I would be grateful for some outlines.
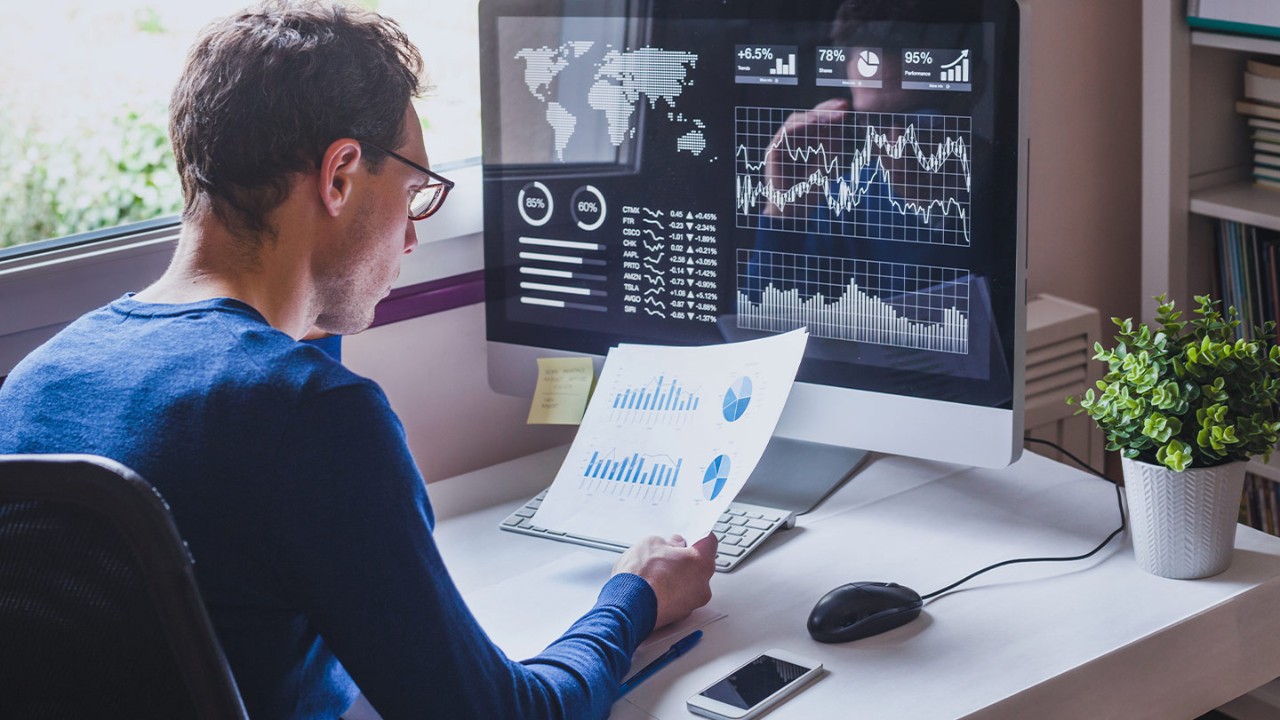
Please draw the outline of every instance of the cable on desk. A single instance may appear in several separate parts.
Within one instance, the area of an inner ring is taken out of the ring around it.
[[[1123,498],[1119,484],[1115,484],[1117,502],[1120,513],[1120,526],[1096,547],[1085,554],[1068,557],[1037,557],[1006,560],[983,568],[943,588],[921,596],[921,599],[926,601],[950,591],[982,574],[1007,565],[1043,562],[1070,562],[1086,559],[1098,553],[1126,528],[1123,503]],[[1033,438],[1024,438],[1025,442],[1050,446],[1090,473],[1109,482],[1109,478],[1080,459],[1064,448],[1050,441]]]

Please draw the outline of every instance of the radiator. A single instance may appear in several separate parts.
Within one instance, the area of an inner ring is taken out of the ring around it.
[[[1105,368],[1103,363],[1092,360],[1094,343],[1100,339],[1100,317],[1096,309],[1050,295],[1040,295],[1027,303],[1027,341],[1025,387],[1025,436],[1055,442],[1099,470],[1103,470],[1105,441],[1089,417],[1083,413],[1077,415],[1078,405],[1069,405],[1064,401],[1067,396],[1079,397],[1087,388],[1093,387]],[[1065,460],[1060,454],[1043,445],[1031,444],[1028,449],[1059,460]]]

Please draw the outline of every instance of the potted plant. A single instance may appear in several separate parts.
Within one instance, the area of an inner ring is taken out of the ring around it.
[[[1246,463],[1253,456],[1269,457],[1280,433],[1280,348],[1274,344],[1274,322],[1258,328],[1254,339],[1237,339],[1238,313],[1231,307],[1224,316],[1209,296],[1196,296],[1195,320],[1183,321],[1173,302],[1160,295],[1155,328],[1127,319],[1112,318],[1120,330],[1111,349],[1095,344],[1095,358],[1108,364],[1106,376],[1080,398],[1078,403],[1104,433],[1108,450],[1121,452],[1131,531],[1138,563],[1147,571],[1166,577],[1195,578],[1219,574],[1230,565]]]

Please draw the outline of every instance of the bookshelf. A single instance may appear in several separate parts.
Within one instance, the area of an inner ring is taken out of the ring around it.
[[[1256,187],[1250,181],[1242,180],[1193,192],[1190,197],[1189,212],[1204,217],[1229,220],[1280,231],[1280,192]]]
[[[1249,183],[1251,152],[1243,119],[1235,111],[1235,101],[1242,97],[1245,59],[1280,51],[1280,42],[1191,31],[1186,22],[1184,0],[1143,0],[1142,61],[1142,161],[1143,165],[1141,307],[1142,319],[1152,321],[1155,315],[1154,295],[1167,292],[1181,307],[1189,306],[1192,296],[1213,289],[1214,256],[1213,225],[1224,213],[1280,224],[1280,195],[1273,204]]]
[[[1214,224],[1223,219],[1280,231],[1280,192],[1255,187],[1250,180],[1251,152],[1245,119],[1235,111],[1235,102],[1242,97],[1245,60],[1255,58],[1280,63],[1280,40],[1195,31],[1186,24],[1184,0],[1143,0],[1143,66],[1142,317],[1149,322],[1155,315],[1153,296],[1166,291],[1180,306],[1189,307],[1193,295],[1211,291],[1214,286]],[[1272,467],[1259,465],[1257,474],[1280,481],[1280,463]]]
[[[1190,30],[1185,18],[1186,0],[1143,0],[1142,59],[1142,161],[1143,165],[1142,222],[1141,314],[1148,323],[1156,317],[1154,296],[1165,292],[1182,307],[1190,307],[1192,296],[1214,289],[1215,257],[1214,226],[1222,219],[1280,231],[1280,192],[1255,187],[1251,181],[1252,153],[1245,119],[1235,111],[1235,102],[1243,96],[1243,79],[1246,59],[1280,63],[1280,40]],[[1229,709],[1236,718],[1273,717],[1280,706],[1279,680],[1235,702]],[[1252,461],[1250,474],[1280,483],[1280,458],[1277,454],[1269,465]]]

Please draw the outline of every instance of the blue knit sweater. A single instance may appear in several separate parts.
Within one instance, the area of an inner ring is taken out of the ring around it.
[[[251,718],[334,718],[362,691],[384,718],[589,718],[606,716],[636,646],[653,630],[657,600],[648,584],[636,575],[617,575],[605,585],[594,608],[538,657],[515,662],[491,644],[461,599],[434,544],[432,509],[400,424],[379,387],[312,347],[275,330],[251,307],[235,300],[219,299],[180,305],[145,304],[127,296],[78,320],[19,364],[0,388],[0,453],[93,452],[123,462],[156,486],[170,504],[177,526],[193,553],[198,583]]]

